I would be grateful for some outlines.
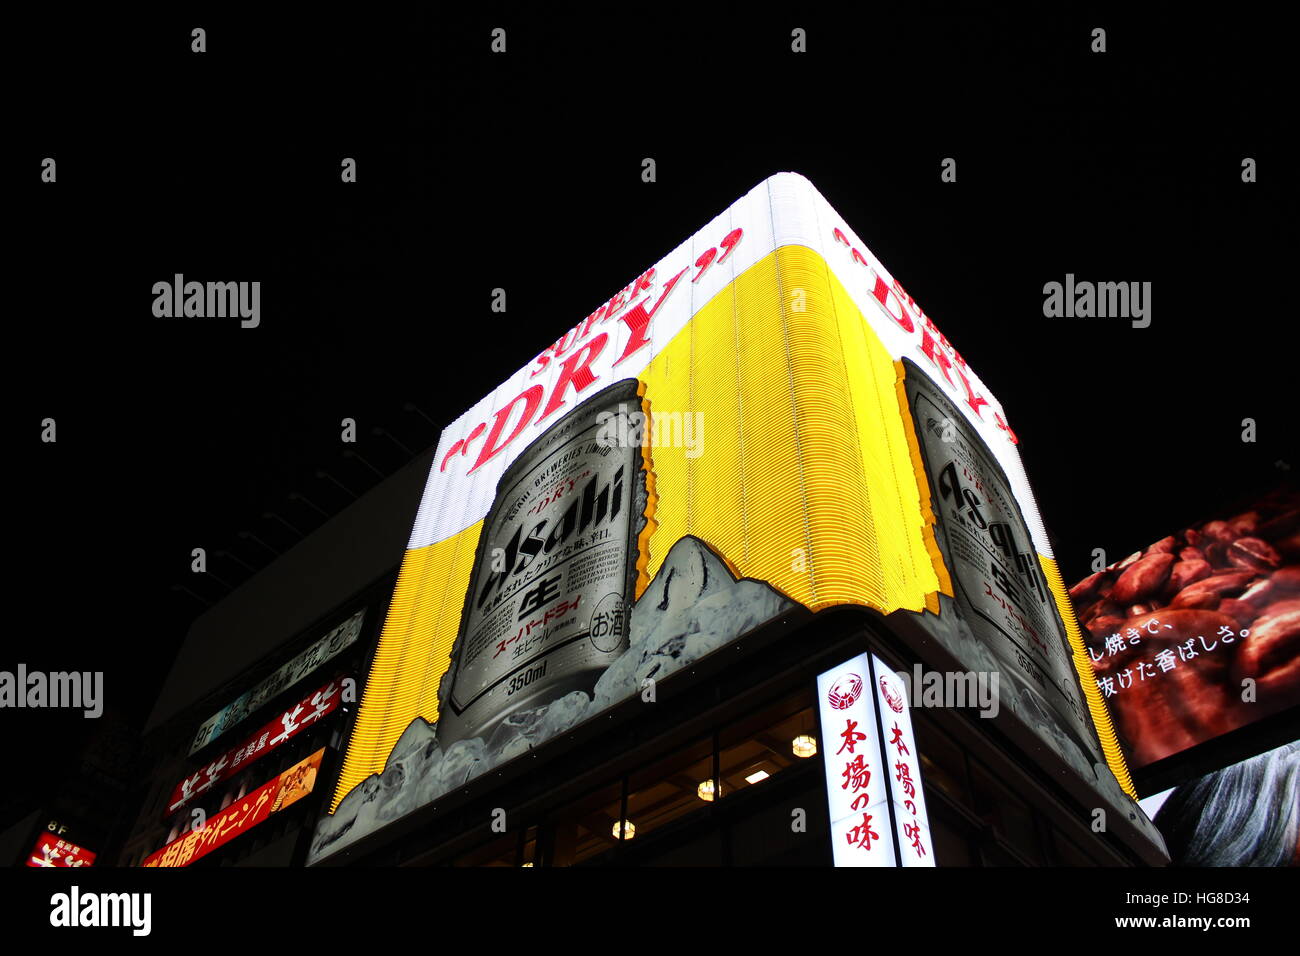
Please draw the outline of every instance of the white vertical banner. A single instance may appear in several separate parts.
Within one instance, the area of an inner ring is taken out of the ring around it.
[[[890,794],[881,753],[868,655],[862,654],[817,677],[823,755],[835,866],[896,866],[889,808]]]
[[[902,866],[935,866],[920,771],[920,763],[913,733],[905,685],[898,675],[879,658],[873,655],[874,695],[883,735],[881,742],[889,784]]]
[[[902,681],[879,658],[863,653],[817,676],[817,691],[834,865],[839,866],[934,866],[915,744]]]

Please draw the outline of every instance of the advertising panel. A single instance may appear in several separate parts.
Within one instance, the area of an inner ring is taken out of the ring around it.
[[[168,803],[165,815],[171,814],[218,783],[232,777],[304,730],[314,725],[334,711],[342,699],[343,679],[337,679],[330,682],[296,703],[274,720],[269,722],[237,747],[231,748],[199,771],[177,784]]]
[[[1095,676],[1131,765],[1138,770],[1263,718],[1300,705],[1300,491],[1282,488],[1262,497],[1240,514],[1203,522],[1174,533],[1082,580],[1069,591],[1087,631],[1088,652]]]
[[[1064,621],[1048,580],[1055,567],[1039,558],[1026,516],[1005,471],[942,390],[909,359],[904,358],[905,387],[917,432],[941,553],[953,572],[955,612],[923,617],[918,621],[968,670],[998,676],[1000,696],[1022,722],[1079,774],[1090,777],[1099,758],[1087,702],[1076,666],[1078,648],[1063,637]]]
[[[265,821],[272,815],[286,808],[311,793],[315,784],[325,749],[324,747],[208,819],[203,827],[186,833],[149,856],[142,865],[146,867],[180,867],[187,866]]]
[[[768,178],[603,304],[448,427],[440,439],[330,808],[316,832],[309,860],[320,861],[445,793],[603,712],[766,623],[851,604],[909,624],[918,647],[943,647],[963,666],[1013,667],[1005,709],[1059,776],[1063,767],[1126,820],[1142,819],[1016,449],[1016,437],[993,396],[944,336],[805,178],[785,172]],[[994,530],[966,527],[973,507]],[[942,446],[924,437],[932,418]]]
[[[363,608],[248,691],[207,720],[195,734],[189,752],[190,756],[237,725],[281,692],[302,680],[318,667],[332,659],[356,641],[361,632],[365,612]]]
[[[92,866],[97,854],[51,833],[41,833],[28,858],[25,866],[34,867],[85,867]]]

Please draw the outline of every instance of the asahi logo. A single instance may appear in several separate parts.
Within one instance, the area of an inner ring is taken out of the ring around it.
[[[153,284],[153,315],[158,318],[217,318],[238,317],[242,328],[256,328],[260,323],[260,281],[220,282],[184,281],[183,274],[175,274],[172,282],[160,281]]]
[[[527,535],[523,535],[524,523],[518,524],[500,559],[492,562],[491,570],[477,599],[477,606],[481,611],[494,591],[502,592],[509,580],[522,573],[541,555],[549,555],[570,540],[580,537],[601,524],[612,522],[620,513],[623,496],[624,467],[620,465],[610,482],[599,488],[599,477],[592,477],[583,487],[580,495],[572,500],[558,521],[544,518],[535,523]]]
[[[24,663],[19,663],[15,672],[0,671],[0,708],[63,708],[82,709],[86,718],[99,718],[103,711],[103,672],[55,672],[29,671]]]

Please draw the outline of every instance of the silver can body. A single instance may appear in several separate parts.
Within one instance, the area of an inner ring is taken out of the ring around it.
[[[609,422],[641,408],[635,378],[609,386],[568,412],[524,450],[501,477],[494,502],[484,522],[450,666],[440,686],[439,740],[444,749],[460,739],[487,738],[507,718],[526,719],[527,713],[580,689],[590,694],[599,676],[628,648],[628,625],[636,572],[638,535],[645,525],[646,496],[641,443],[610,440]]]

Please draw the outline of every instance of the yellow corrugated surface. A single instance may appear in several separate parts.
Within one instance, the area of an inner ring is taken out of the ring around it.
[[[1122,789],[1135,800],[1139,799],[1107,709],[1096,682],[1096,676],[1091,664],[1074,611],[1058,567],[1054,559],[1039,555],[1039,560],[1065,626],[1072,653],[1072,657],[1107,764],[1115,775]]]
[[[814,610],[841,603],[867,604],[885,613],[904,607],[919,612],[936,591],[952,592],[933,540],[933,518],[925,513],[896,383],[900,371],[820,255],[804,247],[788,245],[756,264],[698,312],[691,324],[642,371],[651,414],[704,413],[703,453],[692,459],[684,446],[651,449],[659,504],[648,569],[654,575],[672,544],[688,532],[708,542],[740,575],[762,579]]]
[[[456,637],[482,521],[455,535],[426,547],[410,550],[405,554],[370,673],[359,706],[357,716],[330,808],[331,812],[353,787],[372,773],[380,772],[394,744],[415,715],[436,722],[438,711],[438,687]]]

